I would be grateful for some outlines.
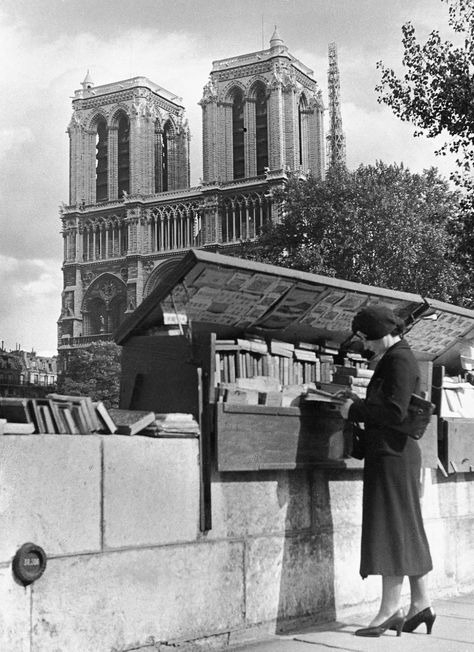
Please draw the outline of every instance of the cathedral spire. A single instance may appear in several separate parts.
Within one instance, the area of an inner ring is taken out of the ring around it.
[[[94,83],[91,77],[89,69],[88,68],[86,76],[81,84],[84,90],[86,90],[90,89],[94,87]]]
[[[274,33],[273,34],[270,40],[270,47],[272,48],[277,46],[281,46],[285,45],[283,40],[280,36],[278,32],[277,26],[275,25]]]
[[[346,166],[346,149],[345,136],[342,127],[342,122],[340,102],[340,84],[336,43],[332,42],[328,48],[329,61],[328,80],[329,116],[329,132],[327,138],[327,160],[329,169]]]
[[[270,40],[270,49],[273,54],[285,54],[288,50],[288,49],[283,40],[279,34],[276,24],[274,30],[274,31],[272,36]]]

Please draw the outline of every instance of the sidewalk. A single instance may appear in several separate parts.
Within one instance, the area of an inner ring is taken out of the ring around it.
[[[308,628],[297,633],[276,636],[264,642],[233,648],[237,651],[260,652],[380,652],[395,650],[402,652],[474,652],[474,594],[467,594],[448,599],[434,600],[433,607],[437,615],[431,636],[426,634],[426,627],[423,623],[414,633],[403,633],[399,639],[394,631],[387,632],[379,638],[370,638],[356,637],[353,633],[357,628],[366,626],[366,621],[356,622],[335,622]]]

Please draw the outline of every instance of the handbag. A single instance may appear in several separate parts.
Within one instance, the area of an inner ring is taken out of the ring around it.
[[[435,405],[428,400],[416,394],[412,394],[408,408],[408,413],[406,418],[399,424],[389,426],[393,429],[407,435],[416,440],[418,440],[422,437],[428,426],[435,409]]]
[[[435,409],[435,405],[428,400],[416,394],[412,394],[409,403],[407,415],[400,424],[389,423],[385,424],[391,429],[406,435],[418,441],[422,437],[428,426]],[[371,395],[370,403],[380,405],[382,401],[380,397],[381,394],[380,390]]]
[[[363,460],[365,457],[366,447],[366,443],[365,439],[366,435],[365,430],[355,423],[350,421],[351,437],[351,444],[349,454],[352,457],[356,459]]]

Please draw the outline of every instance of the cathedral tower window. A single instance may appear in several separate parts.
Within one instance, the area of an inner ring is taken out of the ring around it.
[[[257,168],[257,175],[261,175],[264,174],[265,168],[268,167],[268,138],[267,105],[266,90],[264,86],[259,84],[256,94],[255,115],[256,113],[256,146]]]
[[[233,94],[232,113],[233,152],[233,179],[243,178],[245,174],[244,145],[244,135],[245,131],[244,122],[244,103],[243,94],[240,89],[236,89]]]
[[[121,115],[118,124],[118,193],[119,197],[122,197],[124,191],[129,194],[130,190],[130,135],[129,120],[125,115]]]
[[[169,121],[164,126],[162,143],[161,160],[162,189],[162,190],[166,192],[169,188],[169,142],[171,131],[171,125]]]
[[[108,199],[108,132],[106,123],[104,119],[100,119],[97,125],[96,148],[96,202],[104,201]]]
[[[163,133],[161,129],[158,119],[155,123],[154,136],[154,187],[155,193],[161,192],[162,188],[162,159],[163,137]]]
[[[299,102],[298,109],[298,132],[299,154],[298,163],[300,167],[308,167],[307,156],[308,126],[308,114],[306,98],[302,95]]]

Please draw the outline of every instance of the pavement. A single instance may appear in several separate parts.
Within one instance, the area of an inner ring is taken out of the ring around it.
[[[379,638],[366,638],[354,636],[354,630],[367,625],[367,616],[359,621],[351,618],[349,622],[334,622],[307,628],[290,634],[276,635],[269,640],[233,648],[237,651],[260,652],[387,652],[394,650],[402,652],[474,652],[474,594],[464,594],[452,598],[435,600],[433,606],[437,615],[431,635],[426,635],[426,624],[421,624],[414,633],[402,633],[401,637],[397,637],[395,631],[388,631]]]

